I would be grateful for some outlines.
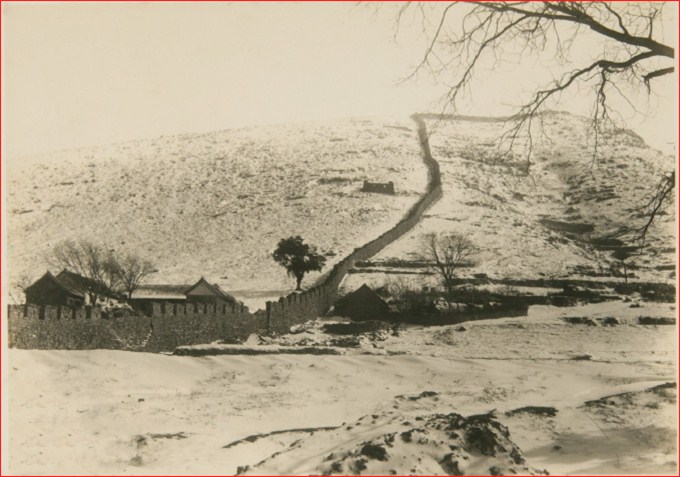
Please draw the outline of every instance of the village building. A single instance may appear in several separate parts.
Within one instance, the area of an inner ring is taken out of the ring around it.
[[[380,320],[387,318],[389,311],[389,305],[367,285],[364,284],[353,292],[345,296],[338,300],[334,307],[334,313],[335,315],[348,317],[355,321]]]
[[[115,294],[102,284],[90,279],[69,271],[64,270],[55,276],[48,271],[25,290],[26,304],[49,305],[58,305],[76,307],[80,307],[91,304],[88,290],[94,289],[99,291],[101,297],[106,299],[111,298],[115,298]]]
[[[75,307],[80,307],[91,304],[88,290],[94,289],[99,291],[98,304],[112,300],[117,300],[118,296],[104,285],[93,280],[72,272],[65,270],[55,276],[49,271],[25,289],[26,303],[40,305],[57,305]],[[233,296],[227,293],[216,284],[211,284],[202,277],[195,284],[169,285],[165,284],[153,285],[141,285],[133,292],[129,301],[133,308],[144,311],[150,310],[153,303],[204,303],[214,305],[230,305],[241,304]]]
[[[25,290],[26,303],[30,304],[45,305],[59,305],[76,307],[80,307],[84,305],[86,300],[86,294],[81,290],[73,288],[60,280],[48,271],[41,277],[28,287]]]
[[[185,303],[205,303],[218,305],[221,304],[240,304],[240,302],[220,288],[218,284],[211,284],[202,277],[196,283],[192,284],[172,285],[157,284],[141,285],[131,294],[130,302],[135,309],[146,311],[150,310],[153,303],[161,302],[178,304]]]
[[[185,291],[186,296],[188,301],[215,304],[235,304],[239,302],[235,298],[224,291],[216,284],[210,284],[202,276],[198,282],[193,285]]]
[[[182,303],[186,302],[186,296],[185,291],[192,286],[187,284],[179,285],[153,284],[146,285],[139,285],[132,293],[130,299],[133,303],[151,302],[163,301],[173,303]]]

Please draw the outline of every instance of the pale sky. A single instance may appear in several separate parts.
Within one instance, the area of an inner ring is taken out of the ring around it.
[[[363,116],[408,116],[415,112],[436,111],[436,102],[445,89],[423,74],[418,81],[397,84],[409,73],[424,51],[425,39],[418,35],[419,25],[403,24],[398,40],[394,42],[394,11],[346,3],[229,3],[9,4],[3,2],[3,136],[4,158],[163,135],[209,131],[253,125]],[[508,114],[507,105],[518,95],[512,88],[533,72],[521,69],[482,73],[466,107],[469,114]],[[633,118],[630,125],[657,148],[675,140],[675,79],[660,79],[656,85],[663,95],[652,100],[651,119]]]

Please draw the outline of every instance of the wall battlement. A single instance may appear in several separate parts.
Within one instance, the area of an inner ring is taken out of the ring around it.
[[[411,117],[417,123],[423,161],[428,169],[428,183],[426,193],[413,205],[396,225],[373,240],[356,249],[336,264],[311,288],[303,292],[295,292],[266,303],[266,308],[252,313],[243,305],[217,305],[202,303],[186,303],[156,302],[152,304],[149,315],[130,312],[107,313],[96,307],[74,308],[63,306],[9,305],[7,314],[9,346],[24,349],[119,349],[154,352],[174,350],[177,346],[209,343],[221,340],[227,342],[244,339],[252,333],[285,333],[294,325],[324,315],[336,301],[340,284],[355,262],[368,259],[413,228],[420,220],[422,215],[442,194],[439,165],[431,156],[425,123],[419,114]]]
[[[221,341],[230,342],[244,339],[252,333],[266,331],[266,317],[261,314],[251,314],[246,307],[238,306],[217,307],[213,305],[188,306],[171,303],[155,303],[151,316],[134,312],[108,313],[97,307],[78,308],[44,305],[9,305],[7,310],[9,347],[26,349],[120,349],[157,352],[174,350],[177,346]]]

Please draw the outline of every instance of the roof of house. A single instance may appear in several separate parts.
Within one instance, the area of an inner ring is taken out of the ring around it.
[[[364,284],[352,292],[344,296],[338,300],[337,304],[342,304],[351,301],[360,301],[368,299],[371,300],[380,301],[386,304],[385,300],[384,300],[372,289],[368,285]]]
[[[148,284],[146,285],[141,285],[132,292],[131,299],[143,299],[166,300],[186,300],[186,292],[192,285],[185,284],[181,285],[153,284]]]
[[[213,285],[221,294],[221,296],[226,302],[237,304],[242,303],[238,300],[233,296],[226,292],[222,289],[217,284],[213,284]]]
[[[91,289],[100,289],[102,295],[113,297],[115,294],[104,285],[88,278],[67,270],[63,270],[56,276],[48,271],[31,285],[27,289],[31,289],[40,282],[44,280],[50,280],[67,293],[81,298],[85,298],[87,291]]]
[[[26,289],[27,291],[34,287],[39,283],[45,280],[49,280],[55,284],[65,292],[82,298],[86,297],[85,296],[85,290],[75,285],[72,280],[65,279],[61,276],[55,277],[51,272],[47,271],[47,272],[28,287]]]
[[[140,285],[132,294],[131,299],[162,300],[186,300],[188,294],[202,284],[211,292],[211,296],[214,296],[230,303],[240,303],[233,296],[227,293],[216,284],[211,284],[202,277],[194,284],[171,285],[163,284],[156,284]]]
[[[235,303],[239,302],[231,295],[227,293],[217,284],[210,284],[203,276],[196,283],[188,288],[184,293],[188,294],[196,288],[201,285],[203,285],[211,291],[213,295],[224,300],[228,302]]]
[[[60,282],[74,294],[84,297],[88,290],[95,290],[99,289],[101,295],[112,297],[116,295],[113,291],[109,290],[107,286],[89,278],[77,274],[64,269],[56,277],[59,282]]]

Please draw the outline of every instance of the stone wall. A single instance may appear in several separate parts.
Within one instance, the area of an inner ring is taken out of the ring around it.
[[[198,307],[156,303],[152,315],[131,313],[116,317],[107,315],[98,308],[72,308],[64,306],[38,305],[8,305],[8,339],[10,347],[26,349],[117,349],[158,352],[174,350],[177,346],[209,343],[220,340],[227,341],[243,340],[252,333],[266,331],[267,319],[265,312],[251,314],[246,307],[218,307],[202,304]]]
[[[425,124],[420,116],[413,116],[417,124],[423,160],[428,169],[428,184],[426,192],[395,226],[375,239],[358,248],[338,263],[309,290],[292,293],[266,305],[266,309],[251,313],[246,307],[229,305],[153,303],[149,315],[127,313],[117,316],[103,314],[99,308],[72,308],[63,306],[13,305],[8,306],[8,326],[9,346],[24,349],[119,349],[156,352],[173,350],[178,346],[209,343],[219,340],[231,341],[244,339],[252,333],[286,333],[291,326],[325,314],[336,301],[340,284],[355,262],[368,259],[413,228],[420,220],[422,215],[442,194],[439,165],[431,156]]]
[[[340,284],[355,262],[368,259],[412,229],[420,220],[424,212],[441,197],[442,193],[439,164],[432,158],[425,123],[419,115],[413,115],[413,119],[417,124],[423,160],[428,169],[428,183],[426,193],[409,209],[404,218],[393,227],[375,239],[356,249],[349,255],[339,262],[321,279],[317,285],[302,293],[293,293],[276,301],[267,303],[267,312],[276,318],[273,322],[273,331],[280,324],[285,327],[284,323],[296,324],[326,313],[331,306],[335,302]]]

